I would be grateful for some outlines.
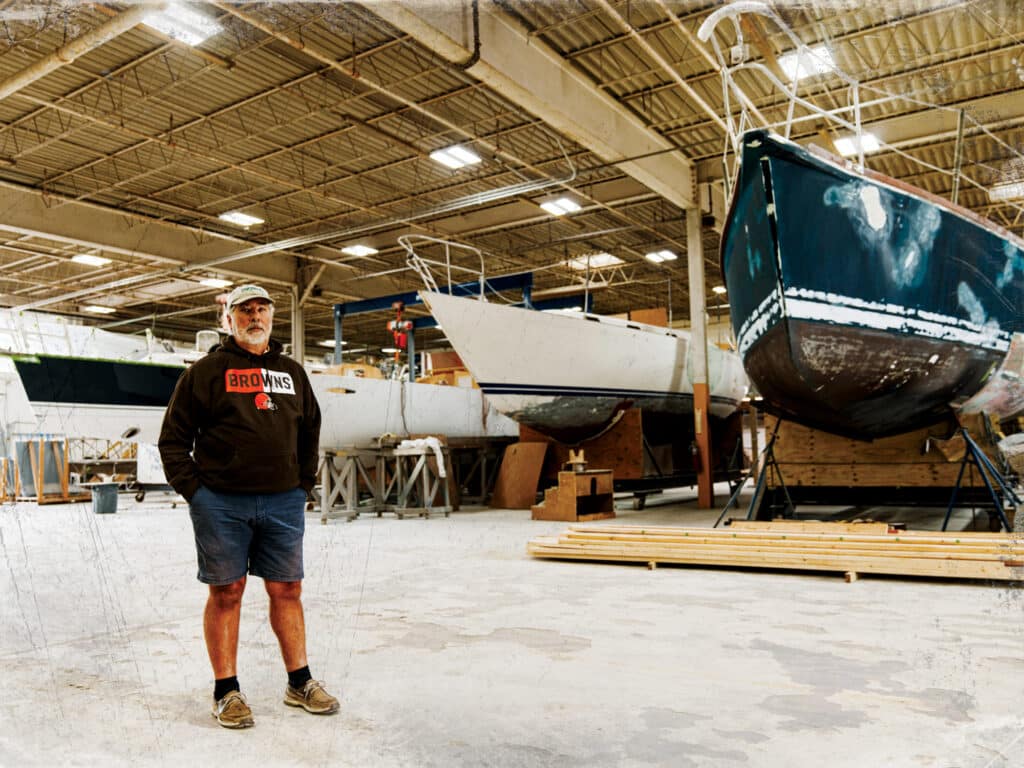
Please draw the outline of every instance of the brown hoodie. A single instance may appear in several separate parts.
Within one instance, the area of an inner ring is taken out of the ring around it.
[[[159,449],[168,481],[175,490],[189,500],[200,486],[227,493],[278,493],[300,487],[308,492],[315,484],[321,414],[306,373],[299,363],[281,354],[282,345],[273,339],[265,355],[251,355],[230,337],[182,374],[166,411],[159,439]]]

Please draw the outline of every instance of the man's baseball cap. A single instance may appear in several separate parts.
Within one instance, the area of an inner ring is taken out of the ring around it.
[[[240,304],[253,299],[258,299],[273,304],[273,301],[267,291],[260,286],[252,284],[245,284],[239,286],[232,290],[228,296],[227,303],[228,310]]]

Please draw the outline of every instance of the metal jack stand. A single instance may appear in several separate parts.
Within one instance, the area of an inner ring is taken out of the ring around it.
[[[964,437],[966,449],[941,529],[946,530],[966,468],[970,463],[975,466],[984,482],[993,505],[994,512],[1006,532],[1010,532],[1011,528],[1003,508],[1009,500],[1018,507],[1022,502],[993,464],[971,437],[967,429],[962,427],[957,431]]]
[[[784,493],[788,510],[796,510],[784,482],[781,470],[774,456],[774,445],[782,422],[781,418],[776,424],[771,437],[761,455],[760,467],[754,493],[749,506],[746,519],[750,520],[755,519],[763,498],[768,473],[773,470],[778,478],[778,484]],[[752,474],[751,472],[744,480],[739,483],[715,523],[713,527],[717,528],[728,511],[736,501],[743,487]]]

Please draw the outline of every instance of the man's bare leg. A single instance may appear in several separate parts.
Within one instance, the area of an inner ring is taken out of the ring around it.
[[[286,670],[290,672],[308,665],[306,653],[306,642],[303,607],[301,600],[302,582],[278,582],[266,580],[265,584],[270,600],[270,623],[279,643]]]
[[[216,680],[236,676],[236,669],[241,605],[247,577],[243,577],[232,584],[220,586],[209,585],[209,594],[204,614],[204,634],[208,653]]]

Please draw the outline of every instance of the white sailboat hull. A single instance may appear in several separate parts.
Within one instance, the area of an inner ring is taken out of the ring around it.
[[[146,338],[132,337],[64,323],[44,315],[0,313],[0,442],[14,434],[41,433],[114,440],[133,430],[133,439],[145,443],[157,442],[166,406],[187,356],[161,349],[154,352]],[[411,434],[445,435],[453,438],[517,436],[518,426],[487,403],[479,389],[312,372],[310,376],[323,415],[320,447],[327,450],[357,446],[370,446],[382,433],[405,437]]]
[[[464,438],[518,436],[518,426],[486,401],[481,390],[463,387],[414,383],[402,380],[380,379],[313,373],[310,377],[322,414],[321,447],[326,451],[355,446],[368,446],[383,433],[402,437],[425,434]]]
[[[614,319],[578,314],[551,314],[432,292],[420,292],[423,299],[488,398],[498,410],[517,421],[566,442],[582,441],[606,428],[626,408],[639,407],[651,413],[688,414],[693,412],[693,381],[688,332]],[[737,354],[711,347],[708,358],[708,377],[712,416],[726,417],[737,409],[747,390],[747,379]]]

